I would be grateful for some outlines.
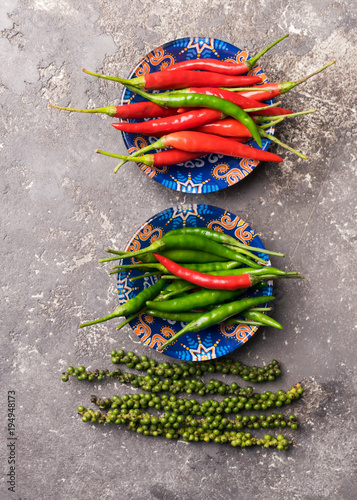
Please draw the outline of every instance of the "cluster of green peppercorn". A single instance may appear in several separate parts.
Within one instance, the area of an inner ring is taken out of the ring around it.
[[[286,450],[292,442],[280,434],[274,437],[267,433],[263,438],[253,437],[251,433],[243,430],[287,428],[294,430],[298,427],[296,417],[292,414],[285,416],[281,413],[241,415],[240,411],[247,410],[263,411],[287,405],[300,397],[303,392],[301,385],[297,384],[287,391],[255,393],[252,387],[241,388],[235,382],[228,384],[213,378],[207,384],[197,378],[207,373],[220,373],[240,376],[243,380],[255,383],[274,380],[282,374],[278,361],[274,360],[266,367],[248,366],[228,358],[203,362],[159,363],[144,356],[138,356],[131,352],[125,354],[123,350],[113,350],[111,354],[113,364],[125,364],[128,368],[147,373],[141,376],[130,372],[122,373],[121,369],[87,371],[84,366],[68,367],[62,378],[66,383],[71,375],[80,381],[100,381],[106,378],[114,379],[124,384],[129,384],[148,392],[131,394],[104,399],[92,395],[91,402],[99,408],[95,410],[79,406],[78,411],[84,422],[112,423],[126,425],[127,429],[148,436],[164,436],[169,439],[182,439],[186,441],[199,442],[229,443],[235,447],[248,447],[258,445],[268,448],[274,447],[280,450]],[[175,395],[180,392],[202,396],[218,394],[226,397],[220,401],[213,399],[199,402],[194,399],[180,398]],[[153,415],[148,409],[164,412],[161,416]],[[236,413],[234,420],[228,418],[228,414]]]

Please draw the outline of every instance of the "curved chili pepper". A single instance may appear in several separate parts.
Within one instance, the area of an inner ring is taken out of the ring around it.
[[[113,76],[107,76],[92,72],[82,68],[82,71],[90,75],[104,79],[118,82],[126,86],[130,85],[135,88],[149,90],[156,90],[181,89],[189,86],[206,87],[204,86],[221,87],[238,87],[253,85],[263,81],[260,76],[235,76],[225,75],[217,73],[182,70],[175,72],[160,72],[148,73],[142,76],[130,79],[125,79]]]
[[[194,131],[212,134],[227,137],[235,137],[250,138],[251,135],[247,128],[241,123],[234,119],[229,117],[221,120],[211,122],[201,126],[195,127]]]
[[[247,140],[251,138],[251,134],[245,126],[236,120],[232,118],[224,118],[224,119],[208,123],[199,127],[192,129],[198,132],[208,133],[230,138],[237,138]],[[269,128],[275,125],[285,119],[285,115],[275,120],[270,121],[262,127],[258,127],[259,134],[266,137],[266,133],[262,131],[265,128]]]
[[[281,157],[273,153],[255,148],[241,143],[237,140],[204,133],[192,131],[185,131],[175,132],[162,137],[155,142],[133,153],[129,158],[136,157],[151,150],[167,147],[171,147],[185,151],[194,152],[201,152],[201,155],[209,153],[214,153],[262,161],[277,162],[284,162]],[[125,159],[117,168],[126,162]]]
[[[248,98],[253,98],[258,101],[262,101],[273,98],[279,95],[286,93],[298,85],[305,82],[310,78],[314,76],[330,66],[336,62],[335,59],[318,70],[296,81],[284,82],[272,83],[268,83],[260,85],[256,87],[257,91],[246,92],[244,91],[238,94]],[[261,89],[266,89],[270,91],[270,92],[261,91]]]
[[[180,93],[196,93],[208,95],[214,95],[233,103],[243,109],[250,109],[259,108],[261,105],[261,101],[267,100],[274,97],[272,91],[270,96],[266,97],[267,92],[269,94],[271,92],[261,91],[265,99],[252,99],[248,96],[252,93],[256,95],[256,91],[247,91],[243,96],[241,91],[236,93],[227,89],[209,87],[205,88],[192,87],[190,88],[180,90]],[[276,106],[268,109],[259,111],[259,115],[268,115],[272,116],[290,114],[294,111]],[[177,112],[181,112],[180,107]],[[256,88],[262,87],[260,86]]]
[[[155,241],[148,247],[132,252],[123,252],[107,249],[105,250],[111,253],[115,253],[119,256],[116,258],[102,259],[98,262],[103,262],[127,257],[132,258],[130,257],[142,256],[148,253],[161,253],[165,252],[165,256],[167,256],[167,251],[171,249],[177,251],[178,249],[191,250],[202,252],[207,252],[218,257],[214,260],[220,260],[219,258],[226,260],[233,260],[254,268],[261,268],[262,266],[237,251],[234,251],[219,243],[199,235],[176,235],[172,236],[168,235],[164,235],[163,237]]]
[[[243,311],[241,315],[253,321],[258,321],[264,324],[264,325],[279,329],[283,329],[283,327],[280,323],[269,316],[266,315],[258,311],[255,311],[254,308],[249,310]]]
[[[189,70],[199,70],[210,71],[230,75],[239,75],[245,73],[251,69],[262,56],[278,43],[289,36],[289,34],[285,34],[284,36],[275,41],[256,55],[250,59],[240,63],[223,61],[208,58],[202,59],[192,59],[176,63],[162,70],[166,72],[168,71]]]
[[[159,279],[155,284],[144,289],[140,292],[134,297],[118,307],[110,314],[102,318],[83,323],[78,326],[85,327],[112,319],[118,317],[130,315],[134,313],[140,309],[148,300],[152,299],[161,292],[167,284],[167,280]]]
[[[265,302],[270,302],[276,298],[272,296],[259,296],[240,300],[225,304],[210,311],[204,313],[198,318],[189,323],[177,333],[162,345],[159,349],[160,351],[179,338],[186,333],[199,331],[210,327],[218,323],[220,323],[226,320],[230,317],[236,315],[245,310]]]
[[[177,321],[185,323],[188,323],[199,318],[202,314],[202,312],[191,311],[180,313],[167,313],[153,309],[149,308],[145,310],[145,314],[156,317],[173,321]],[[251,321],[243,319],[236,318],[227,321],[227,323],[234,324],[246,324],[250,325],[263,326],[265,323],[255,321]]]
[[[99,113],[106,114],[112,117],[127,119],[134,119],[155,118],[175,115],[178,111],[173,108],[165,108],[150,101],[144,101],[140,102],[132,103],[119,106],[109,106],[93,109],[81,109],[57,106],[49,104],[50,107],[62,110],[85,113]]]
[[[147,306],[161,311],[172,312],[182,312],[189,311],[193,309],[203,309],[210,306],[216,306],[243,294],[247,289],[241,289],[233,291],[223,290],[218,290],[202,289],[183,296],[158,302],[148,300],[146,303]]]
[[[268,250],[264,248],[254,247],[248,244],[244,244],[228,234],[213,230],[206,227],[184,227],[171,230],[166,233],[167,236],[179,234],[184,234],[199,235],[216,241],[223,244],[227,244],[238,247],[239,249],[244,251],[248,249],[252,251],[283,257],[285,256],[285,254]]]
[[[235,118],[246,126],[259,146],[262,146],[261,138],[258,132],[255,124],[251,117],[237,105],[219,97],[212,95],[207,95],[195,93],[181,94],[183,93],[164,93],[150,94],[138,89],[136,89],[127,85],[130,90],[137,93],[142,96],[155,103],[165,107],[172,107],[176,108],[180,107],[209,108],[220,111],[226,115]]]
[[[173,148],[165,150],[152,154],[150,154],[132,158],[131,156],[124,155],[120,155],[103,151],[98,149],[95,152],[103,155],[119,159],[126,161],[132,161],[143,164],[149,166],[157,167],[181,164],[194,159],[201,157],[203,153],[195,152],[189,152]],[[121,165],[120,163],[114,170],[115,174]]]
[[[268,272],[262,276],[256,276],[250,272],[250,274],[246,273],[237,275],[231,274],[228,276],[218,276],[214,274],[207,274],[192,270],[182,266],[161,255],[154,253],[155,258],[167,268],[171,273],[180,278],[204,288],[219,290],[233,290],[250,288],[250,287],[267,278],[268,273],[270,278],[271,276]]]
[[[171,282],[153,301],[162,300],[166,300],[171,297],[190,290],[197,287],[193,284],[189,283],[184,280],[177,279]],[[202,263],[196,264],[188,263],[184,265],[191,269],[199,270],[203,272],[234,269],[240,266],[240,263],[233,261],[226,262],[222,262]]]
[[[235,269],[241,265],[238,261],[228,261],[226,262],[220,262],[198,263],[186,263],[184,267],[202,272],[224,271],[228,271],[232,269]],[[168,274],[168,270],[164,266],[158,262],[153,263],[142,263],[123,265],[116,266],[112,268],[116,272],[120,272],[135,269],[149,269],[147,270],[155,269],[159,272]]]
[[[141,134],[155,136],[202,126],[213,121],[222,119],[224,115],[221,111],[208,108],[199,108],[183,113],[168,117],[148,121],[132,123],[112,123],[113,127],[124,132]]]
[[[162,252],[162,254],[177,262],[186,263],[208,263],[220,261],[225,262],[232,259],[221,257],[207,251],[198,250],[183,248],[174,248]],[[117,255],[114,257],[99,259],[99,263],[114,261],[132,257],[132,252],[119,251],[107,248],[106,252]],[[140,261],[147,263],[155,263],[157,261],[151,252],[140,254]]]

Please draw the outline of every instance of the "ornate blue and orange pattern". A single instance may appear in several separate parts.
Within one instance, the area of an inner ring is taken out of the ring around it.
[[[184,227],[205,227],[231,235],[246,245],[261,248],[262,252],[258,254],[261,258],[268,260],[268,256],[264,253],[264,247],[260,239],[247,223],[238,216],[219,208],[203,204],[183,204],[165,210],[156,215],[143,224],[132,237],[125,247],[126,251],[134,251],[146,247],[172,229]],[[246,343],[259,328],[255,326],[239,325],[228,326],[224,325],[218,325],[197,333],[188,333],[169,346],[164,353],[169,356],[183,360],[191,360],[200,361],[216,358],[231,352]],[[138,317],[130,322],[133,331],[144,344],[156,350],[168,339],[180,330],[184,325],[183,323],[155,318],[142,312]],[[125,273],[119,273],[117,285],[120,304],[135,296],[142,290],[155,282],[156,278],[151,276],[132,281],[134,277],[142,275],[140,270],[131,270]],[[272,294],[272,282],[262,289],[243,296],[249,297],[255,295],[267,296]],[[135,257],[130,260],[135,262]]]
[[[260,163],[256,161],[214,154],[210,154],[203,157],[180,164],[163,167],[159,169],[138,164],[142,171],[156,181],[172,189],[183,192],[200,194],[217,191],[235,184],[247,176]],[[233,62],[241,62],[250,57],[246,52],[226,42],[211,38],[192,37],[175,40],[155,49],[141,60],[128,77],[130,78],[141,76],[149,72],[157,72],[177,62],[195,58],[213,58]],[[123,139],[129,152],[131,153],[156,140],[158,138],[141,136],[136,134],[122,133]],[[145,99],[124,88],[121,98],[121,103],[138,102]],[[265,84],[268,81],[260,66],[256,65],[247,74],[261,76]],[[262,150],[268,150],[271,141],[262,137]],[[247,144],[259,148],[255,141],[251,140]],[[275,127],[271,127],[267,132],[273,135]],[[125,120],[133,123],[141,120]],[[267,104],[272,104],[275,100],[269,100]]]

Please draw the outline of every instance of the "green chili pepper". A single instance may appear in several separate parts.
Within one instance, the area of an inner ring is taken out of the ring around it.
[[[225,290],[217,290],[203,289],[185,296],[159,302],[147,300],[146,304],[147,306],[161,311],[172,312],[182,312],[189,311],[192,309],[203,309],[209,306],[221,304],[238,296],[244,293],[248,289],[242,289],[233,291]]]
[[[111,314],[99,319],[84,323],[80,324],[80,327],[83,327],[106,321],[118,317],[130,315],[136,312],[143,307],[146,301],[153,299],[157,295],[158,295],[163,288],[167,285],[167,281],[160,279],[153,285],[146,288],[139,293],[134,297],[118,307]]]
[[[152,102],[166,108],[169,107],[177,108],[184,107],[191,107],[196,108],[201,107],[215,109],[220,111],[226,115],[231,116],[246,126],[259,146],[262,147],[262,143],[261,138],[255,123],[251,117],[237,105],[231,102],[216,96],[194,93],[181,94],[179,93],[160,93],[150,94],[138,88],[125,84],[126,87],[133,92],[138,94]]]
[[[158,317],[164,319],[186,323],[188,323],[199,318],[202,314],[202,312],[194,311],[185,312],[181,313],[168,313],[147,308],[145,313],[151,316]],[[245,319],[232,318],[226,321],[229,324],[244,324],[258,326],[263,326],[263,322],[245,320]]]
[[[107,259],[102,259],[98,262],[105,262],[110,260],[114,260],[126,257],[140,256],[153,252],[162,254],[164,252],[165,257],[169,258],[166,251],[172,249],[194,250],[197,251],[207,252],[225,260],[233,260],[254,268],[260,268],[261,266],[242,254],[231,249],[217,242],[200,235],[179,235],[170,236],[164,235],[162,238],[155,241],[149,246],[134,252],[119,252],[106,249],[109,253],[117,253],[121,255],[119,257]]]
[[[172,230],[166,233],[166,235],[186,234],[190,234],[194,235],[197,234],[224,244],[235,246],[244,251],[254,251],[267,254],[284,257],[283,253],[276,252],[257,247],[253,247],[249,245],[242,243],[233,237],[227,234],[204,227],[186,227]]]
[[[208,252],[182,248],[173,248],[171,249],[160,252],[165,256],[176,262],[185,263],[210,263],[219,261],[225,263],[228,259],[213,254]],[[105,250],[118,256],[114,257],[99,259],[100,263],[124,259],[133,257],[134,252],[126,252],[109,249]],[[156,263],[158,262],[150,251],[149,253],[143,253],[139,256],[141,261],[147,263]]]
[[[283,327],[280,323],[269,316],[266,315],[258,311],[253,310],[255,309],[252,309],[245,311],[240,315],[242,316],[249,319],[253,321],[258,321],[264,324],[264,325],[279,329],[283,329]]]
[[[264,302],[270,302],[276,298],[272,296],[261,296],[257,297],[249,298],[228,303],[220,306],[208,312],[203,313],[199,318],[190,322],[170,339],[163,344],[159,349],[160,351],[179,338],[186,333],[199,331],[210,327],[218,323],[220,323],[226,320],[230,317],[240,313],[241,312]]]

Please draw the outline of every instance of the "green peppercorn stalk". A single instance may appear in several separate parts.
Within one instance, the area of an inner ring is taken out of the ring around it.
[[[174,395],[181,392],[189,394],[196,393],[200,396],[218,394],[222,395],[231,394],[249,398],[250,406],[244,406],[245,409],[251,409],[254,405],[254,409],[266,409],[270,407],[279,407],[285,404],[290,404],[293,399],[298,399],[302,391],[298,390],[302,387],[298,384],[284,394],[254,395],[252,388],[241,388],[234,382],[228,385],[218,380],[212,379],[206,384],[201,380],[193,378],[191,379],[176,379],[168,377],[161,381],[159,376],[142,376],[131,373],[123,373],[118,369],[112,371],[106,370],[101,370],[87,371],[83,365],[77,368],[68,367],[67,372],[63,373],[62,381],[67,382],[70,376],[76,377],[78,381],[82,381],[86,380],[91,382],[108,378],[114,379],[123,384],[130,384],[134,387],[156,394],[162,392],[168,392]]]
[[[200,425],[207,429],[219,427],[221,431],[224,428],[232,430],[234,427],[239,430],[245,427],[252,428],[259,428],[290,427],[293,431],[298,428],[296,416],[293,414],[286,416],[281,413],[272,413],[268,415],[261,413],[259,415],[253,414],[243,416],[239,413],[235,415],[235,419],[228,419],[227,415],[231,413],[236,413],[234,410],[238,400],[237,397],[226,398],[220,402],[213,400],[207,401],[200,403],[192,399],[180,398],[173,396],[169,397],[165,394],[160,397],[145,393],[139,394],[125,394],[121,397],[117,396],[110,398],[103,399],[96,396],[91,396],[91,402],[97,406],[100,410],[109,410],[108,413],[121,414],[142,415],[142,410],[152,409],[166,412],[162,417],[170,417],[177,418],[180,424],[190,425],[191,421],[196,426]],[[158,423],[156,417],[152,417],[156,421],[152,423]],[[203,417],[202,419],[195,417]]]
[[[173,425],[177,429],[180,427],[191,427],[200,428],[206,431],[211,431],[215,429],[221,432],[226,430],[233,431],[238,431],[244,428],[253,429],[282,428],[289,427],[296,430],[298,426],[295,415],[291,415],[287,417],[280,413],[274,413],[270,415],[261,414],[258,416],[254,414],[250,415],[237,415],[234,419],[230,419],[219,414],[207,414],[202,418],[196,418],[196,416],[182,414],[176,411],[170,412],[165,412],[161,417],[136,409],[135,411],[121,407],[114,403],[107,412],[100,412],[106,421],[116,422],[118,418],[123,419],[125,423],[136,422],[142,425],[151,425],[160,426]],[[90,410],[92,417],[95,416],[93,410]],[[102,405],[97,405],[102,410]],[[92,402],[95,397],[91,397]]]
[[[150,435],[156,437],[163,434],[167,439],[178,439],[181,437],[186,441],[225,443],[229,443],[234,447],[240,447],[263,446],[266,448],[275,447],[279,450],[286,450],[293,442],[288,440],[281,434],[275,437],[267,434],[262,438],[254,438],[250,432],[245,433],[232,430],[223,431],[216,428],[211,430],[204,429],[203,427],[195,427],[191,421],[191,426],[181,426],[177,419],[174,421],[170,421],[170,417],[164,417],[152,423],[152,418],[145,416],[128,415],[106,414],[79,406],[78,411],[84,422],[113,423],[118,425],[122,424],[126,424],[128,429],[147,436]]]
[[[260,394],[254,393],[252,388],[240,391],[241,395],[231,396],[227,396],[221,401],[212,399],[199,402],[194,399],[180,398],[175,395],[146,393],[125,394],[120,397],[115,395],[111,398],[102,399],[93,395],[90,401],[103,410],[110,408],[121,411],[125,413],[129,411],[136,412],[146,408],[189,416],[191,415],[209,417],[216,415],[236,413],[236,421],[241,419],[237,414],[243,410],[265,411],[271,408],[278,408],[284,404],[290,404],[294,399],[298,399],[303,393],[303,389],[300,384],[297,384],[288,391],[279,390],[276,394],[269,391]],[[270,427],[277,417],[272,414],[266,419]],[[295,417],[291,416],[289,421],[294,422]],[[295,429],[298,427],[291,427]]]
[[[124,350],[111,350],[112,364],[124,364],[130,369],[134,369],[138,371],[144,371],[150,376],[157,375],[161,377],[167,377],[188,378],[194,376],[200,377],[206,373],[211,374],[217,372],[239,376],[244,380],[254,383],[268,381],[273,381],[281,375],[280,363],[276,360],[272,360],[267,366],[261,367],[247,365],[229,358],[224,358],[209,360],[199,363],[192,361],[184,362],[177,364],[166,361],[162,363],[157,363],[154,359],[150,359],[145,355],[140,357],[129,351],[126,355]],[[258,310],[255,307],[254,311]]]

